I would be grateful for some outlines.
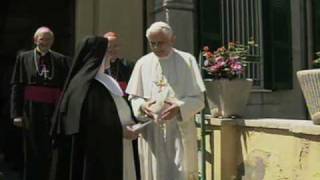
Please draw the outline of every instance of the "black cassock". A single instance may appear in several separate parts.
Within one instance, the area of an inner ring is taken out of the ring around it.
[[[68,72],[68,59],[63,55],[53,51],[50,51],[43,56],[41,56],[36,50],[31,50],[18,55],[13,72],[11,84],[11,118],[23,117],[24,145],[25,160],[24,165],[24,178],[27,180],[45,180],[47,179],[50,166],[51,154],[51,146],[49,134],[51,117]]]
[[[123,176],[123,163],[122,126],[119,118],[117,109],[112,97],[108,90],[99,82],[94,79],[103,60],[107,46],[107,39],[100,37],[88,37],[83,42],[76,56],[68,76],[67,82],[63,91],[63,97],[60,101],[53,118],[54,126],[52,133],[55,140],[55,144],[56,150],[54,154],[55,165],[53,166],[55,170],[53,179],[58,180],[122,180]]]
[[[116,59],[116,61],[111,63],[110,71],[107,71],[107,74],[111,75],[114,79],[116,79],[120,86],[124,93],[131,75],[132,70],[132,66],[131,64],[127,64],[129,63],[123,59]]]

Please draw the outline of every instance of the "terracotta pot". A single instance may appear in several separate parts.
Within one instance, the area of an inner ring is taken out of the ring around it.
[[[219,80],[205,81],[206,86],[207,90],[207,97],[211,113],[215,117],[243,117],[244,113],[250,93],[252,86],[252,79],[236,79],[232,80],[224,79]]]

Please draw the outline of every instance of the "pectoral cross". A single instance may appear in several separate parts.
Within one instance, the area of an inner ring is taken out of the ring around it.
[[[161,79],[159,81],[155,82],[156,86],[160,87],[159,88],[159,92],[158,90],[159,94],[158,95],[161,96],[160,94],[165,93],[163,90],[164,90],[164,89],[167,85],[167,81],[163,75],[161,75]],[[161,121],[159,125],[160,127],[160,128],[163,132],[163,136],[166,137],[166,122],[161,120],[162,122]]]
[[[163,75],[162,75],[161,79],[157,82],[154,83],[159,87],[159,92],[162,92],[164,87],[167,86],[167,82]]]
[[[46,65],[42,65],[41,72],[40,73],[41,77],[43,75],[46,80],[48,77],[49,70],[47,69]]]

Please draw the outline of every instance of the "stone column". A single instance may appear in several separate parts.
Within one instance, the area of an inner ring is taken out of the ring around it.
[[[154,13],[153,11],[155,21],[164,21],[170,24],[173,29],[177,39],[175,47],[178,49],[192,53],[194,52],[195,30],[195,20],[194,15],[195,5],[193,0],[154,0],[155,4],[154,5]]]

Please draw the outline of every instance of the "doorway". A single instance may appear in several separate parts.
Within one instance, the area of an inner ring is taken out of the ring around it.
[[[9,113],[10,89],[10,82],[12,70],[14,65],[17,53],[21,51],[29,50],[33,48],[33,35],[37,28],[41,26],[46,26],[53,30],[55,37],[55,41],[52,49],[68,56],[72,56],[74,49],[74,45],[75,39],[74,35],[75,19],[75,0],[8,0],[3,2],[0,7],[0,84],[0,142],[0,173],[2,170],[1,157],[5,157],[10,163],[10,168],[14,167],[17,170],[21,169],[22,163],[22,144],[20,130],[14,127],[11,122]]]

